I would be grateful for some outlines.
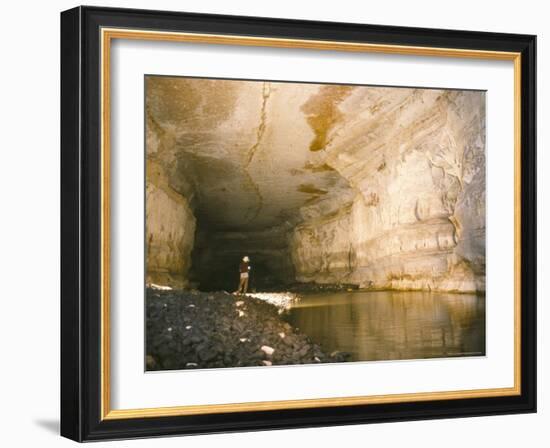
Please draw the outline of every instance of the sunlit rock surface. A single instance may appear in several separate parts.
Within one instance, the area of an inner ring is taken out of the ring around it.
[[[271,278],[279,282],[352,283],[368,288],[421,289],[463,291],[484,291],[485,259],[485,93],[423,89],[208,80],[148,76],[146,101],[147,127],[147,223],[148,277],[170,272],[171,281],[188,282],[189,278],[203,283],[235,274],[240,257],[248,253],[257,279]]]

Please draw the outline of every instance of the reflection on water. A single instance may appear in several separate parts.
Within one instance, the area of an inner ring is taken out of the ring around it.
[[[458,356],[474,356],[485,355],[485,298],[477,295],[442,293],[381,291],[377,292],[346,292],[311,294],[306,295],[290,310],[288,320],[329,353],[336,350],[350,352],[352,361],[411,359]]]

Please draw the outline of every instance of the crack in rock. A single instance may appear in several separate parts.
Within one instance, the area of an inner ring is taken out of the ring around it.
[[[247,169],[251,164],[260,145],[266,129],[267,113],[267,105],[269,97],[271,93],[271,88],[270,83],[264,82],[262,89],[262,104],[260,114],[260,122],[257,129],[255,142],[249,150],[247,154],[247,158],[244,169],[245,174],[247,177],[258,198],[258,202],[252,216],[248,220],[249,223],[255,220],[259,214],[263,206],[263,197],[258,186],[254,181]]]

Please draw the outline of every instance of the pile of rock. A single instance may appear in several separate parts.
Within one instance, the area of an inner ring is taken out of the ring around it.
[[[168,291],[148,289],[146,303],[146,358],[147,370],[164,370],[256,366],[341,362],[347,359],[346,353],[325,354],[321,348],[282,319],[276,306],[251,296],[235,296],[226,292]]]

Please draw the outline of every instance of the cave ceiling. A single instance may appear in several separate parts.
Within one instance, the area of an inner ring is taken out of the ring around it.
[[[419,107],[432,108],[442,92],[411,89],[253,81],[222,80],[151,76],[146,78],[147,158],[162,164],[169,177],[170,187],[184,195],[192,202],[196,216],[202,225],[225,231],[251,231],[284,225],[291,226],[300,220],[300,213],[308,213],[308,207],[327,213],[353,200],[353,174],[367,163],[380,170],[388,153],[384,145],[388,135],[403,132],[419,115]],[[407,104],[416,103],[414,110],[407,117]],[[362,151],[359,157],[355,157],[358,147]]]

